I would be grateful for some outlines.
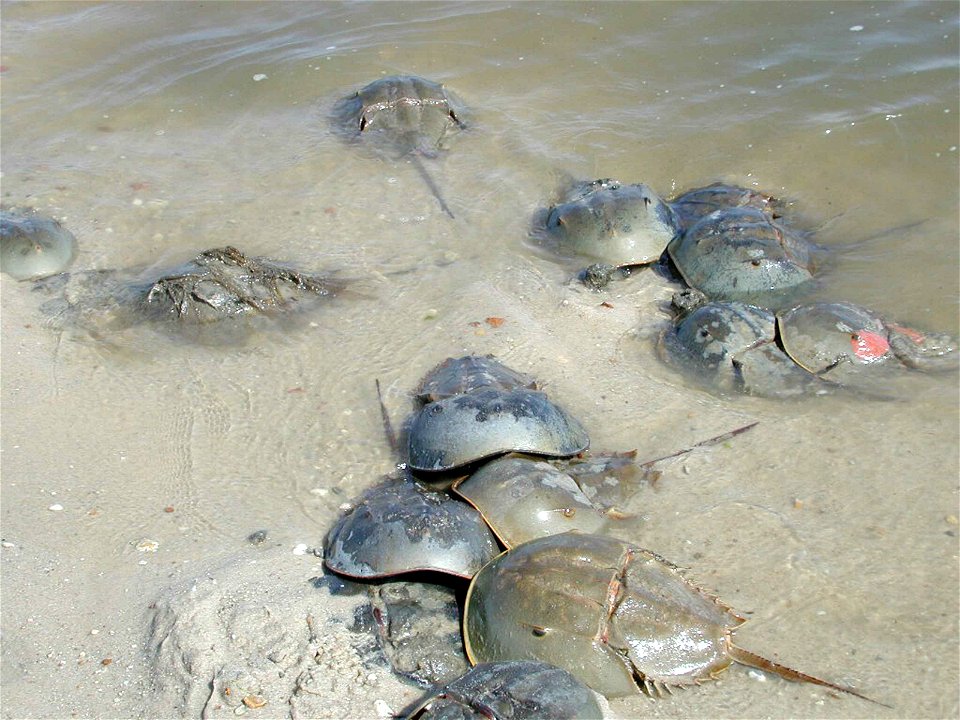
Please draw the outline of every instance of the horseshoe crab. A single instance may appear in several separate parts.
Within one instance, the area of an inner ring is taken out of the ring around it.
[[[447,471],[497,455],[512,452],[523,452],[551,457],[569,457],[586,449],[590,439],[578,421],[536,389],[538,385],[530,377],[510,369],[491,356],[464,356],[445,360],[425,376],[417,393],[418,408],[406,424],[408,465],[415,471]]]
[[[735,661],[773,673],[790,680],[807,682],[868,699],[853,689],[796,671],[738,647],[731,636],[745,619],[683,578],[678,568],[657,555],[634,544],[609,537],[572,532],[535,539],[502,554],[479,571],[471,583],[465,603],[464,631],[467,654],[472,663],[513,660],[540,660],[568,670],[584,684],[609,697],[625,696],[641,691],[654,695],[673,687],[694,685],[713,678]]]
[[[536,390],[538,385],[532,378],[513,370],[499,362],[491,355],[485,356],[465,356],[458,358],[448,358],[427,374],[421,382],[417,397],[422,403],[432,402],[462,394],[466,394],[482,388],[492,388],[505,391],[521,388]]]
[[[280,264],[262,259],[249,258],[234,247],[228,246],[205,251],[183,265],[161,276],[150,284],[142,299],[144,307],[157,316],[174,318],[178,320],[202,323],[254,312],[263,313],[293,304],[306,298],[329,296],[342,289],[344,285],[319,276],[302,273]]]
[[[920,369],[956,368],[958,361],[958,348],[956,340],[940,334],[928,334],[889,322],[870,310],[847,302],[801,305],[777,315],[777,330],[784,349],[796,363],[817,376],[848,383],[864,372],[885,364],[900,365]]]
[[[324,563],[330,570],[349,577],[366,579],[386,577],[417,571],[433,571],[469,578],[498,552],[496,540],[478,512],[471,507],[432,490],[407,477],[393,478],[365,493],[354,508],[344,515],[330,531],[325,544]]]
[[[740,302],[710,302],[698,305],[696,298],[691,302],[689,290],[674,295],[674,307],[682,309],[678,320],[661,334],[659,343],[660,357],[667,362],[675,361],[705,377],[722,391],[736,391],[765,396],[782,396],[799,394],[813,390],[825,391],[828,387],[800,368],[776,345],[775,315],[767,309]]]
[[[814,268],[814,246],[801,236],[773,221],[765,211],[752,207],[738,207],[718,210],[705,216],[671,242],[667,249],[670,257],[686,283],[714,300],[758,302],[766,306],[789,297],[812,280]]]
[[[437,186],[422,164],[421,157],[435,157],[443,147],[447,138],[462,128],[460,103],[440,84],[415,76],[391,76],[372,82],[352,95],[339,100],[333,108],[333,121],[338,131],[348,139],[358,140],[393,158],[409,157],[445,213],[454,217],[439,191]]]
[[[589,496],[590,487],[583,488],[574,476],[541,459],[512,454],[487,463],[471,475],[454,483],[453,492],[468,502],[479,511],[504,546],[511,548],[533,538],[575,530],[589,533],[603,531],[611,519],[625,517],[614,508],[598,503]],[[628,473],[634,469],[631,456],[629,466],[621,465],[620,470]]]
[[[347,283],[297,271],[286,265],[260,258],[248,257],[235,248],[228,246],[204,251],[188,262],[174,268],[87,271],[62,275],[39,281],[35,289],[54,296],[41,309],[65,325],[71,322],[94,329],[117,329],[147,320],[174,320],[183,325],[203,325],[228,318],[257,313],[264,314],[313,299],[331,296],[343,289]]]
[[[406,715],[407,720],[469,720],[473,718],[492,720],[596,720],[604,716],[594,694],[568,672],[546,663],[531,661],[481,663],[456,680],[431,693]]]
[[[707,186],[689,190],[679,195],[669,202],[681,232],[687,231],[702,218],[718,210],[726,208],[749,207],[761,210],[772,220],[780,218],[781,201],[765,193],[751,189],[717,182]]]
[[[77,239],[57,221],[34,212],[17,212],[2,210],[0,214],[0,270],[16,280],[38,279],[61,273],[73,263],[77,254]]]
[[[562,408],[549,400],[544,393],[523,388],[506,391],[485,387],[469,393],[452,396],[424,405],[413,418],[408,429],[408,458],[411,469],[422,471],[446,471],[507,452],[521,452],[556,457],[569,457],[585,450],[589,444],[589,437],[579,422]]]
[[[544,225],[546,234],[560,252],[589,258],[618,267],[647,264],[658,260],[677,230],[676,220],[670,207],[649,186],[642,184],[625,184],[610,178],[576,183],[565,195],[560,203],[548,209]]]

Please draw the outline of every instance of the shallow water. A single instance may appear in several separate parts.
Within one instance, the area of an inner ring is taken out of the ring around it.
[[[907,377],[886,402],[841,396],[789,402],[709,395],[658,362],[654,345],[674,285],[644,271],[599,296],[567,282],[577,265],[548,258],[525,242],[531,217],[567,178],[611,177],[648,184],[665,196],[721,179],[781,195],[831,252],[820,294],[858,302],[918,326],[958,333],[958,219],[958,10],[955,3],[470,3],[138,3],[80,4],[43,2],[2,5],[2,204],[34,206],[57,217],[79,237],[78,270],[171,264],[224,244],[355,280],[351,293],[292,323],[256,324],[246,346],[181,343],[149,326],[97,334],[48,328],[29,285],[2,278],[3,716],[154,714],[142,653],[143,611],[160,589],[245,546],[247,534],[265,527],[277,543],[318,545],[342,503],[376,481],[395,461],[381,428],[373,379],[380,378],[395,423],[411,409],[410,391],[429,368],[450,354],[491,353],[535,377],[590,430],[594,447],[625,449],[653,458],[757,419],[759,427],[723,446],[666,464],[657,489],[640,492],[630,508],[643,518],[643,544],[672,560],[753,620],[737,634],[742,644],[895,705],[892,711],[732,669],[721,680],[656,703],[638,698],[612,704],[620,717],[954,717],[958,714],[958,392],[956,375]],[[411,165],[368,156],[340,143],[325,121],[334,101],[379,76],[412,72],[445,83],[466,102],[468,128],[430,168],[457,219],[446,217]],[[157,553],[137,551],[143,538],[159,542]]]

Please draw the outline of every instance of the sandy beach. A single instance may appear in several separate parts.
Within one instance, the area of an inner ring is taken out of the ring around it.
[[[664,196],[721,179],[785,196],[792,214],[830,252],[819,290],[927,329],[958,333],[957,16],[955,4],[658,5],[654,4],[143,4],[3,3],[2,186],[4,207],[31,206],[64,222],[81,244],[73,272],[174,265],[207,248],[229,245],[345,281],[348,290],[307,313],[251,321],[240,333],[185,339],[167,325],[54,322],[33,284],[0,277],[0,357],[2,718],[355,718],[392,717],[425,692],[392,674],[353,625],[364,595],[333,595],[319,583],[323,538],[348,503],[391,471],[398,459],[384,436],[375,380],[396,426],[414,409],[412,393],[425,373],[446,357],[488,353],[533,376],[589,430],[592,449],[637,450],[639,460],[655,459],[751,422],[759,424],[740,437],[663,462],[656,486],[642,485],[623,508],[637,519],[622,534],[687,569],[690,578],[750,618],[735,637],[745,648],[856,689],[891,708],[734,666],[715,681],[656,700],[641,695],[609,702],[616,718],[950,718],[959,713],[958,376],[904,372],[870,398],[851,394],[783,400],[716,394],[660,361],[656,346],[676,283],[644,270],[598,294],[571,280],[580,263],[551,257],[529,243],[530,220],[568,177],[645,181]],[[356,153],[332,134],[325,120],[333,101],[386,72],[427,75],[455,89],[470,109],[468,128],[430,168],[456,217],[448,218],[410,164]]]

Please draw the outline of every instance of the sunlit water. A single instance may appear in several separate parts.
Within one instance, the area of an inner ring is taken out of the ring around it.
[[[226,244],[355,281],[349,294],[294,322],[257,325],[245,347],[189,343],[147,326],[107,334],[49,328],[29,285],[2,278],[3,466],[4,604],[4,716],[136,713],[137,696],[75,698],[77,679],[58,668],[89,643],[88,630],[119,616],[134,624],[154,592],[199,560],[233,552],[253,530],[267,527],[279,542],[319,544],[342,503],[376,481],[396,459],[383,436],[373,380],[380,378],[395,423],[411,409],[409,392],[428,369],[448,355],[491,352],[536,377],[590,429],[594,447],[638,448],[641,457],[656,457],[757,419],[761,425],[724,447],[667,465],[657,490],[641,492],[631,509],[644,519],[644,544],[678,563],[754,621],[739,634],[747,646],[857,687],[897,707],[888,716],[957,716],[957,376],[907,377],[886,403],[848,396],[781,402],[706,394],[657,360],[654,344],[674,285],[650,272],[640,273],[600,296],[567,282],[578,265],[551,259],[526,242],[531,218],[569,178],[644,181],[666,196],[723,179],[775,193],[830,252],[819,294],[854,301],[925,328],[958,332],[958,11],[955,3],[534,3],[502,4],[152,3],[62,4],[45,2],[2,5],[2,198],[4,206],[34,206],[61,219],[81,242],[75,270],[169,265]],[[468,128],[430,168],[457,218],[446,217],[411,165],[360,154],[335,137],[326,120],[334,100],[383,75],[411,72],[444,83],[465,101]],[[726,679],[655,704],[634,700],[613,704],[621,716],[878,716],[888,711],[846,697],[818,705],[801,689],[751,681],[741,670]],[[144,537],[160,542],[156,556],[136,551]]]

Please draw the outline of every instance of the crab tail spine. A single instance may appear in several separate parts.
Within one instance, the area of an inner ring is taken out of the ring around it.
[[[378,398],[380,405],[382,419],[386,436],[392,451],[396,454],[399,449],[398,441],[382,396],[380,382],[378,378],[375,381]]]
[[[729,649],[730,657],[736,662],[768,672],[772,673],[791,681],[809,683],[836,690],[888,708],[893,707],[864,695],[849,687],[833,683],[780,664],[730,643]]]
[[[452,218],[455,217],[442,196],[435,182],[424,165],[419,155],[415,154],[410,158],[413,164],[439,203],[443,211]]]

